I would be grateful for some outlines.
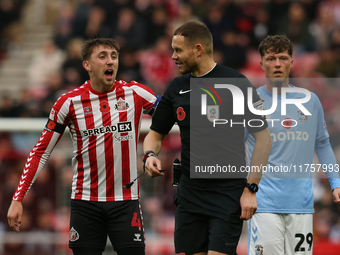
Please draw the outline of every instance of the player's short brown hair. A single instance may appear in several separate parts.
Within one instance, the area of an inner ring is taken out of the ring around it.
[[[86,40],[82,48],[81,55],[82,53],[82,60],[84,61],[89,59],[93,51],[93,47],[94,48],[101,45],[116,49],[118,53],[120,49],[120,47],[117,41],[113,39],[109,38],[96,38],[94,39]]]
[[[186,41],[189,45],[200,43],[202,44],[207,54],[212,55],[213,51],[213,41],[212,34],[204,23],[197,21],[189,21],[177,28],[174,33],[174,36],[179,35],[185,37]]]
[[[258,48],[258,50],[262,58],[266,53],[272,52],[277,53],[285,52],[287,50],[288,53],[291,57],[293,53],[293,46],[290,40],[284,35],[270,35],[261,41],[261,42]]]

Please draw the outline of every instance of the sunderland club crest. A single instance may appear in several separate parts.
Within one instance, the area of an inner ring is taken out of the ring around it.
[[[117,104],[115,104],[115,110],[122,111],[126,111],[129,107],[129,105],[124,99],[120,98],[117,102]]]
[[[69,240],[72,242],[77,241],[79,238],[79,233],[72,227],[69,232]]]

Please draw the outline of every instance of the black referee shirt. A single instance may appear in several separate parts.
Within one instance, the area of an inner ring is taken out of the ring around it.
[[[190,139],[194,138],[195,127],[190,127],[190,104],[196,99],[190,98],[190,78],[198,78],[190,74],[186,74],[173,80],[165,92],[153,116],[152,121],[151,129],[162,134],[167,134],[176,122],[180,129],[180,134],[182,146],[181,157],[181,166],[184,176],[183,180],[187,185],[194,186],[205,189],[216,189],[226,185],[230,186],[232,181],[236,186],[239,183],[244,183],[247,173],[244,174],[243,178],[238,181],[235,179],[190,179]],[[223,136],[215,136],[211,132],[206,134],[209,138],[209,144],[205,144],[202,148],[200,155],[191,155],[192,159],[205,157],[209,159],[209,153],[218,153],[227,164],[234,165],[239,169],[240,166],[245,166],[244,129],[241,125],[232,128],[228,125],[224,125]],[[264,125],[257,128],[247,127],[250,133],[257,132],[264,129],[268,126],[264,117],[252,114],[248,109],[246,96],[248,87],[253,87],[253,103],[260,100],[255,89],[246,78],[246,77],[235,70],[225,66],[217,64],[210,72],[200,77],[205,78],[241,78],[242,82],[237,86],[242,90],[245,97],[245,116],[232,116],[232,95],[228,89],[219,90],[220,97],[224,105],[224,109],[230,109],[230,111],[221,111],[220,118],[227,119],[233,118],[237,122],[237,118],[252,119],[264,119]],[[198,116],[199,114],[194,118],[208,118],[205,116]]]

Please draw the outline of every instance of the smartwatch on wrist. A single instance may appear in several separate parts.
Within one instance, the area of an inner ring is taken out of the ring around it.
[[[249,192],[256,193],[259,189],[259,188],[257,184],[255,183],[246,183],[246,187],[251,191]]]

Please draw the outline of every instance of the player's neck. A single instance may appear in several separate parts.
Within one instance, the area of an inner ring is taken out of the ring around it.
[[[196,77],[204,75],[211,71],[215,66],[216,65],[215,61],[211,58],[204,58],[206,59],[202,59],[199,64],[198,69],[191,74],[195,76],[197,76]]]
[[[288,78],[285,82],[281,83],[275,83],[271,81],[268,79],[267,78],[265,87],[268,92],[273,93],[273,88],[277,88],[277,95],[281,95],[281,88],[285,87],[289,87],[289,83]]]
[[[112,90],[112,89],[114,85],[114,83],[112,84],[103,84],[99,81],[94,80],[90,80],[90,85],[93,90],[99,93],[106,93]]]

